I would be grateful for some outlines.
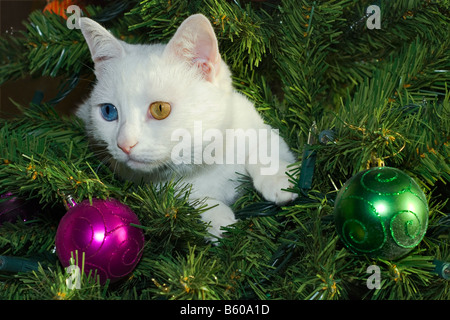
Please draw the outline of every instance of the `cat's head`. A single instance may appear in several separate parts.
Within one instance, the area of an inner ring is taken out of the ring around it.
[[[173,131],[183,127],[194,135],[194,122],[202,121],[203,128],[223,128],[228,115],[223,98],[232,91],[230,72],[219,53],[217,40],[210,22],[202,15],[198,14],[189,17],[182,23],[168,44],[132,45],[117,39],[109,32],[97,23],[87,18],[80,18],[80,26],[91,53],[97,80],[89,97],[77,111],[77,115],[84,120],[88,132],[93,140],[105,146],[110,156],[110,160],[134,171],[151,172],[170,165],[173,147],[180,142],[172,140]]]

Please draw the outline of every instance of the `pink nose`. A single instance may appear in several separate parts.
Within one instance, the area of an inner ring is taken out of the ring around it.
[[[129,154],[130,154],[132,148],[136,146],[137,145],[137,141],[135,144],[130,146],[130,145],[127,144],[123,145],[122,145],[118,143],[117,145],[124,153]]]

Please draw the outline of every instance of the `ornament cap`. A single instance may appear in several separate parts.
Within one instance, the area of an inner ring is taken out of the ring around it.
[[[372,152],[371,155],[371,159],[367,161],[366,169],[369,169],[375,167],[384,167],[385,165],[385,163],[383,159],[378,157],[377,156],[376,152]]]
[[[77,204],[73,197],[71,195],[67,195],[64,202],[66,209],[68,210],[76,206]]]
[[[59,190],[57,191],[58,195],[62,197],[63,204],[67,211],[76,206],[77,204],[77,203],[74,198],[69,194],[67,195]]]

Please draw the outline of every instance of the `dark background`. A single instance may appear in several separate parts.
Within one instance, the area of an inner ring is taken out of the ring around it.
[[[17,109],[10,100],[11,99],[23,106],[27,106],[31,102],[36,91],[42,91],[44,94],[44,102],[53,98],[57,95],[59,84],[65,80],[62,78],[43,77],[38,75],[34,78],[30,77],[14,81],[8,81],[0,86],[0,118],[10,118],[18,113]],[[29,13],[35,10],[43,10],[47,4],[47,0],[0,0],[0,33],[3,37],[4,33],[14,34],[20,30],[24,30],[23,21],[27,19]],[[60,114],[69,114],[73,113],[78,105],[89,90],[81,82],[64,100],[57,104],[56,109]]]

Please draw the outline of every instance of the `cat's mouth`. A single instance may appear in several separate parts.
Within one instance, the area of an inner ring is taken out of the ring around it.
[[[151,162],[143,161],[133,159],[129,159],[125,162],[129,165],[132,166],[146,166],[151,164]]]
[[[143,171],[151,171],[159,167],[166,165],[167,161],[166,159],[147,160],[143,160],[137,159],[131,156],[130,155],[126,161],[125,160],[126,165],[132,169],[135,169]]]

